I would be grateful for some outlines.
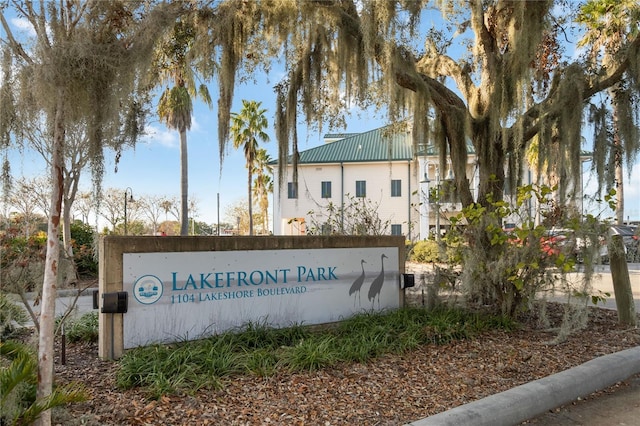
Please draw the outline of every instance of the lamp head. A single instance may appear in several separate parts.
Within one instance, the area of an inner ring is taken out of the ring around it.
[[[453,181],[454,180],[454,176],[451,168],[449,168],[445,180],[449,181]]]

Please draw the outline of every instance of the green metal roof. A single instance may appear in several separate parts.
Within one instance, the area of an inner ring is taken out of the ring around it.
[[[419,145],[415,155],[413,150],[411,133],[407,131],[393,131],[390,125],[362,133],[330,134],[325,135],[325,139],[342,139],[332,142],[327,142],[322,145],[299,152],[299,164],[305,164],[363,162],[401,161],[413,160],[417,156],[438,155],[432,144]],[[468,152],[473,154],[473,147],[468,140]],[[277,165],[277,159],[271,163]]]
[[[329,133],[331,134],[326,134],[324,135],[324,139],[343,139],[354,136],[358,135],[358,133]]]
[[[299,163],[324,163],[357,162],[400,161],[413,159],[412,141],[409,132],[390,132],[387,127],[381,128],[357,134],[350,134],[343,139],[334,142],[326,143],[320,146],[300,152]],[[339,135],[332,135],[326,137],[335,137]]]

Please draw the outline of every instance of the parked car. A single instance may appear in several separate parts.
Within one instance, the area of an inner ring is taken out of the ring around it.
[[[589,237],[571,229],[563,228],[552,228],[546,231],[544,235],[540,239],[540,245],[542,252],[550,256],[562,253],[574,256],[577,262],[583,263],[586,255],[594,256],[594,263],[609,263],[608,247],[609,237],[612,235],[621,235],[623,240],[625,255],[628,262],[640,262],[640,229],[634,225],[613,225],[608,228],[608,233],[597,236],[594,234]],[[597,250],[591,250],[591,246],[596,240],[598,245]],[[517,238],[513,238],[509,241],[516,243],[520,242]]]
[[[608,263],[609,259],[608,246],[609,238],[614,235],[621,235],[627,262],[638,262],[640,259],[640,252],[639,247],[640,239],[637,226],[631,225],[611,225],[608,229],[607,235],[603,235],[598,238],[599,244],[598,254],[599,260],[603,263]],[[578,238],[576,244],[576,251],[579,262],[583,260],[586,249],[592,240]]]
[[[608,263],[608,254],[607,239],[606,235],[593,235],[591,236],[583,235],[575,238],[574,253],[577,261],[580,263],[584,263],[585,256],[589,255],[594,257],[594,263]],[[597,250],[592,250],[591,247],[594,241],[597,241]]]
[[[612,235],[621,235],[625,249],[626,258],[628,262],[637,262],[639,257],[638,248],[639,241],[638,230],[637,226],[633,225],[612,225],[609,234]]]

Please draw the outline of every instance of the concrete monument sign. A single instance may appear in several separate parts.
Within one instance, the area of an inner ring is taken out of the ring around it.
[[[117,359],[125,349],[149,344],[198,339],[239,327],[251,322],[283,327],[298,324],[318,324],[334,322],[363,311],[395,309],[403,304],[403,293],[400,287],[400,274],[404,272],[404,239],[399,237],[114,237],[106,237],[101,241],[100,278],[100,300],[104,300],[104,295],[115,292],[127,293],[127,308],[125,313],[101,313],[100,318],[100,357]]]

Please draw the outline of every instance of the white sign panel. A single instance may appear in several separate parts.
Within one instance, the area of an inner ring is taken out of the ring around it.
[[[362,311],[396,309],[400,305],[398,247],[380,247],[376,248],[336,248],[330,249],[141,253],[123,253],[123,290],[129,292],[128,312],[124,316],[124,349],[150,344],[197,339],[253,322],[278,327],[284,327],[296,324],[319,324],[337,321]]]

